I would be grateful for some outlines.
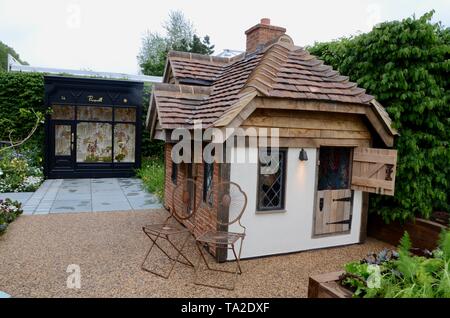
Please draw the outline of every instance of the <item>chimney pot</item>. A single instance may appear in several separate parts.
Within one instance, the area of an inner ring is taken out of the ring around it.
[[[281,27],[270,25],[271,22],[269,18],[261,18],[260,23],[252,27],[245,32],[247,38],[246,41],[246,51],[251,52],[255,51],[258,47],[262,46],[267,43],[274,40],[282,35],[285,35],[286,29]]]

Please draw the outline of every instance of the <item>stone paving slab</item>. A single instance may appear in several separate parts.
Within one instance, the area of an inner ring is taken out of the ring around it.
[[[149,209],[158,209],[163,207],[156,196],[146,191],[140,179],[134,178],[100,178],[98,179],[56,179],[46,180],[36,192],[32,193],[8,193],[0,194],[0,199],[7,197],[22,202],[25,215],[57,213],[88,212],[121,211]]]
[[[0,193],[0,200],[3,200],[7,198],[11,199],[11,200],[20,202],[23,206],[28,201],[33,194],[33,192],[23,192],[19,193]]]

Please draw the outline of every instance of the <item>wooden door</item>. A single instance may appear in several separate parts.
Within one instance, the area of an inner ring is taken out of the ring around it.
[[[314,235],[332,234],[346,232],[350,230],[352,218],[351,218],[353,195],[352,190],[348,189],[343,189],[339,190],[325,190],[317,191],[316,203]]]
[[[358,147],[353,150],[353,161],[351,187],[353,190],[357,190],[365,192],[394,196],[397,156],[397,150]]]
[[[313,236],[326,235],[331,235],[351,231],[352,214],[353,192],[350,187],[352,149],[344,147],[321,147],[319,151],[319,162],[318,181],[314,214]]]
[[[73,170],[74,166],[74,150],[75,136],[74,126],[73,122],[67,121],[53,121],[51,125],[52,135],[52,139],[51,156],[52,158],[51,163],[52,169],[63,170]]]

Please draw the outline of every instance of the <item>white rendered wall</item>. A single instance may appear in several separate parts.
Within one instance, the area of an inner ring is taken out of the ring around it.
[[[312,238],[313,222],[313,209],[315,196],[317,152],[315,148],[306,149],[309,161],[300,162],[298,158],[301,148],[288,148],[287,158],[285,211],[273,213],[256,213],[257,181],[258,176],[257,169],[257,163],[231,163],[230,181],[238,183],[247,194],[248,198],[247,208],[242,217],[241,222],[247,229],[242,251],[242,258],[246,258],[336,246],[357,243],[359,239],[360,226],[361,220],[362,196],[361,191],[355,191],[354,195],[352,224],[350,233],[318,238]],[[250,158],[257,158],[258,148],[234,148],[233,152],[240,156],[244,154],[246,150],[250,152]],[[239,227],[233,223],[229,231],[239,231]],[[228,259],[233,259],[232,252],[228,252]]]

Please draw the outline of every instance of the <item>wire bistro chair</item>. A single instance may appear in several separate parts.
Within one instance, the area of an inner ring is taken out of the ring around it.
[[[191,231],[186,227],[182,226],[178,223],[174,225],[169,221],[185,221],[194,219],[196,211],[195,196],[195,181],[189,178],[179,182],[172,194],[172,206],[169,217],[167,217],[163,223],[145,225],[142,229],[145,234],[152,242],[141,265],[141,269],[166,279],[169,278],[176,263],[180,263],[194,268],[194,265],[183,252],[183,250],[188,240],[191,235]],[[158,248],[170,261],[170,267],[167,274],[158,272],[145,266],[154,247]],[[170,255],[167,250],[160,244],[158,240],[164,240],[168,242],[170,248],[174,250],[176,256]],[[171,236],[177,236],[186,234],[182,241],[181,246],[177,246]],[[195,229],[195,222],[192,222],[194,227]]]
[[[199,255],[195,269],[194,284],[199,285],[222,289],[234,290],[238,275],[242,274],[242,270],[240,262],[242,247],[246,229],[241,223],[241,218],[247,206],[247,195],[236,182],[221,182],[215,189],[211,190],[207,196],[209,202],[215,202],[216,209],[210,209],[211,216],[216,219],[217,225],[217,230],[208,231],[200,235],[196,239],[196,244],[200,255]],[[228,256],[228,251],[231,250],[236,262],[236,266],[235,271],[216,268],[213,268],[208,262],[204,253],[205,247],[207,250],[211,247],[217,247],[225,249]],[[228,286],[222,284],[204,283],[199,281],[200,261],[202,260],[208,271],[220,272],[222,273],[233,274],[232,285]],[[233,232],[229,231],[229,227],[236,223],[242,230],[242,232]],[[240,244],[238,252],[236,252],[236,245],[240,240]]]

